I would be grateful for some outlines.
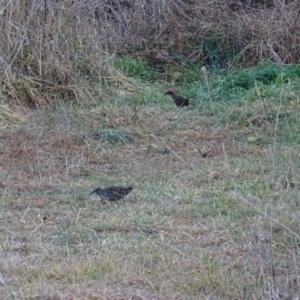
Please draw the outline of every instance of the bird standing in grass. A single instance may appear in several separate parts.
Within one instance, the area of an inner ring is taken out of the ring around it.
[[[124,200],[124,197],[132,191],[133,187],[127,187],[115,186],[111,186],[103,189],[99,188],[96,189],[92,192],[89,194],[91,195],[95,193],[101,198],[110,201],[116,201],[122,199]]]
[[[187,106],[189,105],[189,101],[188,99],[176,94],[171,90],[169,90],[163,95],[168,95],[172,97],[177,107],[182,107]]]

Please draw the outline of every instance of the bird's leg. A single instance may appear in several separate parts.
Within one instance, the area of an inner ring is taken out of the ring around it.
[[[101,198],[100,197],[100,202],[102,205],[106,205],[107,203],[107,201],[105,199]]]

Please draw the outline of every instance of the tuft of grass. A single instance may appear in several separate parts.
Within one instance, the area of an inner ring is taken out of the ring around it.
[[[103,130],[99,132],[93,132],[89,133],[89,137],[93,139],[97,140],[100,142],[107,143],[113,146],[116,146],[120,144],[127,144],[131,142],[133,142],[134,138],[130,134],[116,130]]]
[[[154,67],[150,66],[150,64],[145,62],[141,62],[134,59],[130,57],[119,57],[121,58],[116,58],[114,61],[114,66],[119,70],[126,76],[128,77],[137,78],[149,81],[156,79],[157,79],[158,72],[156,71]]]

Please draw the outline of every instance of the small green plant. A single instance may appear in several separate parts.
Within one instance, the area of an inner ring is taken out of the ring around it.
[[[155,77],[155,72],[156,72],[153,67],[151,67],[148,63],[144,62],[140,62],[130,57],[121,57],[114,60],[114,66],[118,69],[125,75],[129,77],[140,78],[146,80],[153,80]]]
[[[101,142],[107,143],[111,145],[111,146],[115,146],[132,142],[134,140],[132,136],[130,134],[117,130],[103,130],[99,132],[92,132],[89,134],[89,138],[90,137]]]

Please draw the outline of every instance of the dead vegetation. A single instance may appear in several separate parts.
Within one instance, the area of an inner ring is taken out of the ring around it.
[[[44,107],[55,101],[76,101],[96,103],[100,99],[105,100],[107,93],[102,83],[113,85],[122,82],[126,84],[127,80],[111,66],[115,56],[128,55],[157,64],[164,63],[174,63],[197,62],[208,67],[227,66],[237,63],[250,66],[261,60],[267,60],[282,64],[295,63],[300,59],[299,1],[200,1],[163,1],[159,0],[127,1],[116,0],[104,1],[64,1],[37,0],[33,1],[4,1],[0,3],[2,42],[0,46],[1,64],[0,79],[1,85],[0,102],[9,106]]]

